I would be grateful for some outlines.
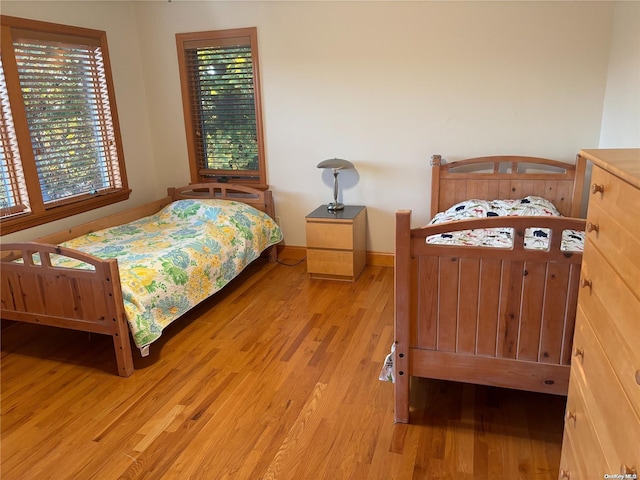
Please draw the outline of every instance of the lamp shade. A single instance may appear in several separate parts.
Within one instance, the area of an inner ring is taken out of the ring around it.
[[[350,169],[355,168],[353,164],[347,160],[336,158],[328,159],[318,163],[317,168],[324,168],[337,169],[335,170],[342,169]]]

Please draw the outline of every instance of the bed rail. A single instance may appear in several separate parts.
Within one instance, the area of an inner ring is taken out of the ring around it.
[[[585,231],[585,219],[551,216],[499,216],[446,222],[410,230],[410,238],[412,255],[430,255],[482,256],[489,258],[502,258],[507,251],[512,259],[551,261],[563,263],[575,263],[571,252],[565,252],[560,249],[563,231],[568,230]],[[452,246],[426,243],[426,238],[430,236],[467,230],[480,229],[513,229],[513,248],[504,248],[477,246]],[[549,229],[549,250],[526,249],[524,244],[525,232],[528,228],[541,229]],[[410,217],[411,211],[400,211],[396,213],[397,221],[406,223],[403,218]]]
[[[118,372],[122,377],[133,374],[133,360],[129,334],[129,329],[124,311],[117,261],[113,259],[105,260],[71,249],[48,244],[27,242],[23,243],[8,243],[0,245],[2,256],[0,303],[3,319],[53,326],[108,335],[112,337],[116,355]],[[70,258],[85,263],[81,268],[64,268],[55,266],[54,256]]]

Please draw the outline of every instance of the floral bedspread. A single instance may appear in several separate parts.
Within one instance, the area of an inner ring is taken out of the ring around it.
[[[165,327],[188,310],[219,290],[235,277],[266,248],[282,240],[282,233],[276,222],[264,213],[244,203],[221,200],[180,200],[172,203],[156,214],[127,224],[92,233],[61,244],[101,258],[117,258],[126,314],[137,347],[144,347],[158,338]],[[56,266],[82,268],[79,262],[62,256]]]
[[[559,212],[551,202],[543,198],[534,196],[530,196],[517,200],[468,200],[455,205],[443,212],[437,213],[428,225],[432,225],[450,221],[496,216],[518,215],[523,216],[560,216]],[[479,246],[502,248],[511,248],[513,244],[513,230],[508,228],[496,228],[494,229],[478,229],[444,233],[427,237],[426,242],[432,244],[457,245]],[[529,228],[525,230],[524,248],[529,249],[547,250],[549,245],[549,229],[541,228]],[[562,235],[561,250],[569,252],[582,252],[584,243],[584,231],[565,230]]]

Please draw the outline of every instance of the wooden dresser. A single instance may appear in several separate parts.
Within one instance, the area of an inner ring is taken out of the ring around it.
[[[587,238],[584,251],[564,431],[559,479],[640,479],[640,149],[581,150],[580,155],[593,163],[587,218]]]

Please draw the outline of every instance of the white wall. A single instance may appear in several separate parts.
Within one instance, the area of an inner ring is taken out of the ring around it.
[[[332,189],[315,165],[322,160],[336,156],[352,161],[358,170],[341,172],[342,201],[369,206],[369,251],[392,252],[395,209],[413,209],[415,226],[427,222],[430,177],[428,159],[435,152],[450,160],[485,154],[528,154],[572,161],[578,149],[598,147],[606,84],[614,3],[603,2],[300,2],[184,1],[165,2],[2,2],[3,13],[105,29],[108,33],[131,188],[140,196],[161,196],[167,186],[187,182],[189,178],[174,33],[251,26],[258,28],[269,183],[274,191],[287,245],[305,245],[304,215],[331,199]],[[151,157],[157,178],[137,173],[148,166]]]
[[[331,190],[316,167],[319,161],[336,156],[353,161],[358,172],[342,172],[343,201],[369,206],[369,251],[392,252],[395,209],[413,209],[415,225],[427,222],[430,174],[427,160],[436,152],[451,160],[482,154],[528,154],[572,161],[579,149],[598,146],[608,59],[613,4],[588,2],[203,2],[175,1],[167,3],[136,2],[136,9],[156,162],[160,184],[188,178],[174,34],[180,32],[258,26],[269,183],[273,187],[287,245],[305,245],[304,216],[318,205],[331,200]]]
[[[603,115],[600,142],[600,148],[640,148],[640,2],[617,2],[615,8],[612,39]]]

